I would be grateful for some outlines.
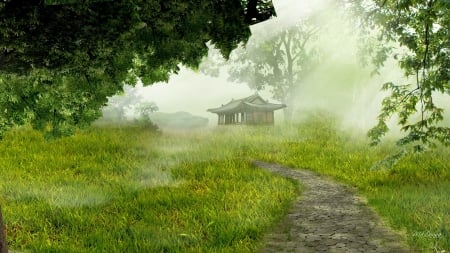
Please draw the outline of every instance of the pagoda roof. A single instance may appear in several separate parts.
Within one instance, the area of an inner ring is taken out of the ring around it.
[[[243,112],[246,111],[272,111],[284,108],[287,106],[284,104],[276,104],[270,103],[260,97],[256,92],[255,94],[245,98],[235,100],[233,99],[228,103],[217,108],[212,108],[207,110],[207,111],[218,114],[223,113]]]

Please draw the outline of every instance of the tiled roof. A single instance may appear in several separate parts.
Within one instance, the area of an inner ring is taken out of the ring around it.
[[[284,104],[276,104],[270,103],[261,98],[256,92],[254,95],[244,98],[236,100],[232,100],[228,103],[217,108],[208,109],[209,112],[216,113],[224,113],[228,112],[228,113],[248,111],[272,111],[284,108],[287,106]]]

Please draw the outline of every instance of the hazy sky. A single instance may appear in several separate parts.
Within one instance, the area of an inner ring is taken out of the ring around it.
[[[218,78],[206,76],[188,69],[182,69],[179,74],[171,77],[169,83],[158,83],[151,86],[140,89],[147,99],[156,103],[162,112],[166,112],[187,111],[197,115],[207,117],[214,123],[216,119],[216,115],[205,111],[209,108],[217,107],[227,102],[233,98],[237,99],[251,95],[255,92],[249,89],[245,84],[231,83],[227,81],[227,77],[223,75]],[[273,0],[277,15],[275,19],[256,25],[251,29],[258,29],[273,25],[277,26],[295,23],[303,15],[319,7],[324,0],[316,0],[312,1],[302,0]],[[270,93],[262,91],[261,95],[274,102],[271,98]]]
[[[402,72],[394,61],[387,62],[380,75],[374,76],[370,75],[371,69],[362,67],[357,54],[357,34],[334,8],[325,10],[325,2],[334,0],[273,0],[278,17],[251,27],[254,33],[260,29],[273,30],[286,25],[294,24],[303,16],[316,11],[322,11],[322,20],[327,23],[314,45],[320,47],[322,53],[320,66],[304,79],[295,93],[296,97],[295,116],[301,118],[307,110],[319,108],[334,112],[345,121],[348,127],[359,127],[365,131],[374,125],[384,94],[380,90],[383,83],[391,81],[405,83]],[[207,117],[210,121],[210,125],[215,125],[217,121],[217,115],[207,112],[207,108],[214,108],[226,103],[233,99],[237,99],[252,95],[255,91],[248,88],[246,84],[228,82],[226,73],[215,78],[187,69],[182,69],[178,75],[173,75],[168,83],[158,83],[144,88],[137,87],[145,98],[156,103],[161,112],[169,112],[186,111],[198,116]],[[268,91],[263,91],[259,93],[271,102],[275,102]],[[277,111],[275,120],[279,122],[282,115],[281,111]]]

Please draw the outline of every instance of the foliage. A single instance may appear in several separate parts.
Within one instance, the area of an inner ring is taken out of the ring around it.
[[[300,85],[305,77],[314,67],[318,60],[318,51],[312,44],[317,34],[319,27],[310,20],[306,19],[301,21],[296,25],[282,30],[276,34],[272,35],[262,34],[258,37],[254,36],[244,48],[240,48],[234,51],[229,62],[229,80],[245,83],[251,88],[258,90],[266,88],[270,88],[274,98],[288,105],[285,111],[285,118],[290,120],[293,110],[295,89]]]
[[[111,88],[111,84],[106,80],[101,80],[91,83],[84,79],[79,79],[69,76],[60,76],[45,70],[33,70],[31,74],[26,76],[10,75],[3,75],[0,79],[0,109],[2,113],[0,117],[0,133],[16,125],[22,125],[30,122],[36,129],[40,129],[45,132],[47,136],[58,136],[72,134],[77,126],[82,127],[102,115],[98,109],[105,103],[105,96],[111,93],[105,89]]]
[[[401,144],[416,143],[415,149],[419,150],[426,146],[434,146],[438,142],[450,146],[450,127],[441,123],[444,116],[443,106],[436,103],[436,97],[443,96],[447,98],[450,94],[450,36],[449,32],[450,20],[450,2],[446,0],[408,1],[374,0],[371,5],[364,1],[355,0],[350,1],[359,12],[364,14],[363,19],[367,28],[371,29],[375,28],[381,30],[378,38],[389,46],[398,44],[402,47],[398,49],[391,49],[383,47],[373,51],[375,55],[374,61],[377,66],[383,63],[389,53],[393,53],[405,75],[414,81],[402,84],[390,82],[383,85],[383,89],[392,92],[382,103],[382,110],[378,118],[378,124],[369,133],[374,145],[379,143],[382,137],[389,130],[386,123],[394,114],[398,114],[398,123],[407,134],[397,143]]]
[[[152,129],[158,130],[159,128],[157,124],[150,117],[155,111],[156,113],[159,109],[155,102],[144,102],[140,104],[135,108],[135,109],[139,116],[135,121],[142,126],[147,128]]]
[[[226,56],[241,42],[245,42],[250,35],[249,25],[266,19],[275,13],[271,1],[240,0],[224,1],[203,1],[199,0],[179,1],[138,0],[112,1],[49,0],[45,1],[29,0],[25,1],[4,1],[0,3],[0,106],[2,113],[0,117],[0,135],[13,126],[30,122],[34,127],[56,135],[71,134],[76,126],[86,125],[99,116],[100,108],[107,103],[107,97],[123,90],[124,83],[134,85],[139,77],[146,85],[160,81],[167,81],[170,74],[177,73],[180,64],[195,68],[207,52],[205,43],[209,41]]]
[[[151,114],[158,111],[159,109],[159,107],[153,102],[145,102],[140,104],[139,104],[136,109],[136,112],[142,117],[150,117]]]
[[[127,115],[129,113],[135,111],[140,104],[144,102],[144,97],[139,92],[139,90],[127,85],[124,88],[124,92],[108,98],[108,102],[106,106],[102,108],[102,116],[98,121],[108,121],[112,123],[126,122],[128,120]]]

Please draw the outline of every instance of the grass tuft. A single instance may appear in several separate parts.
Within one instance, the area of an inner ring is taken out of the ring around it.
[[[27,128],[20,128],[9,132],[0,144],[0,172],[2,176],[0,183],[0,202],[3,207],[10,248],[21,251],[42,252],[255,252],[261,244],[262,236],[286,214],[292,200],[298,196],[300,186],[294,182],[253,167],[249,161],[254,158],[298,168],[307,168],[354,187],[392,227],[405,233],[410,246],[420,252],[450,251],[450,163],[447,149],[443,147],[421,153],[406,153],[388,140],[379,146],[370,147],[365,135],[339,127],[338,120],[322,115],[311,117],[297,125],[266,127],[220,127],[209,131],[162,134],[142,127],[94,127],[73,136],[47,142],[39,133]],[[393,159],[384,159],[396,154],[401,154]]]

